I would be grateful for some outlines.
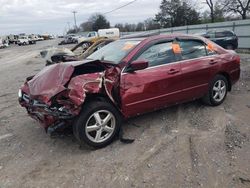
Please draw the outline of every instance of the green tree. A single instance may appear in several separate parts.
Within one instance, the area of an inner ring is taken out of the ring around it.
[[[93,15],[89,18],[89,22],[93,23],[92,26],[92,30],[97,31],[100,29],[106,29],[110,28],[110,24],[104,15],[100,14],[95,14]]]
[[[155,17],[155,21],[157,21],[161,26],[162,27],[169,27],[180,26],[185,25],[196,24],[200,23],[200,18],[199,14],[187,1],[183,0],[162,0],[160,7],[160,11]]]
[[[159,29],[160,28],[160,24],[155,21],[154,19],[150,18],[149,18],[145,20],[144,23],[146,30],[152,30]]]
[[[93,23],[89,21],[85,22],[84,22],[80,24],[80,27],[82,31],[92,31],[93,29]]]
[[[140,22],[136,25],[136,31],[144,31],[145,29],[144,23]]]
[[[121,23],[118,23],[117,25],[116,23],[114,27],[117,28],[119,28],[120,32],[125,32],[124,27],[125,26]]]

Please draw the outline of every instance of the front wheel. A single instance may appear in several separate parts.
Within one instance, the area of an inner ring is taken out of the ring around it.
[[[81,144],[86,143],[91,146],[97,148],[104,147],[111,143],[119,131],[122,121],[120,114],[113,105],[107,102],[101,101],[94,101],[87,104],[83,106],[83,109],[78,118],[75,122],[73,126],[73,131],[75,136]]]
[[[212,81],[209,86],[209,90],[207,94],[203,97],[203,102],[204,102],[209,105],[213,106],[217,106],[221,104],[225,99],[227,94],[228,88],[228,82],[226,78],[222,75],[216,75],[214,79]]]

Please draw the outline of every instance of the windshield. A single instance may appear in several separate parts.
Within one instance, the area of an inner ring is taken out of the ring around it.
[[[119,40],[109,44],[98,50],[86,58],[88,59],[99,60],[103,60],[110,61],[116,64],[120,63],[120,62],[135,46],[141,42],[141,40]]]

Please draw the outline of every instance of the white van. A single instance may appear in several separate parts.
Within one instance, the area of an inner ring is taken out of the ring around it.
[[[120,32],[118,28],[112,28],[110,29],[102,29],[98,30],[98,36],[101,37],[114,38],[118,37],[119,39],[120,35]]]
[[[89,32],[87,35],[87,37],[81,37],[78,39],[78,43],[79,43],[85,40],[99,37],[114,38],[119,38],[120,36],[120,32],[118,28],[111,28],[109,29],[99,29],[98,32],[92,31],[94,32]]]

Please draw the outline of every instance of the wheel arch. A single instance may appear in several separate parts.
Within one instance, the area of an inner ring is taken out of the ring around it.
[[[122,117],[123,119],[124,117],[124,116],[119,105],[115,104],[114,103],[106,94],[100,93],[90,93],[92,94],[88,94],[87,93],[86,98],[83,104],[82,103],[82,108],[84,108],[85,104],[95,101],[102,101],[110,103],[120,114]]]
[[[221,75],[225,77],[227,79],[228,83],[228,91],[231,91],[232,87],[232,84],[230,76],[227,72],[220,72],[218,73],[217,74],[217,75]]]

